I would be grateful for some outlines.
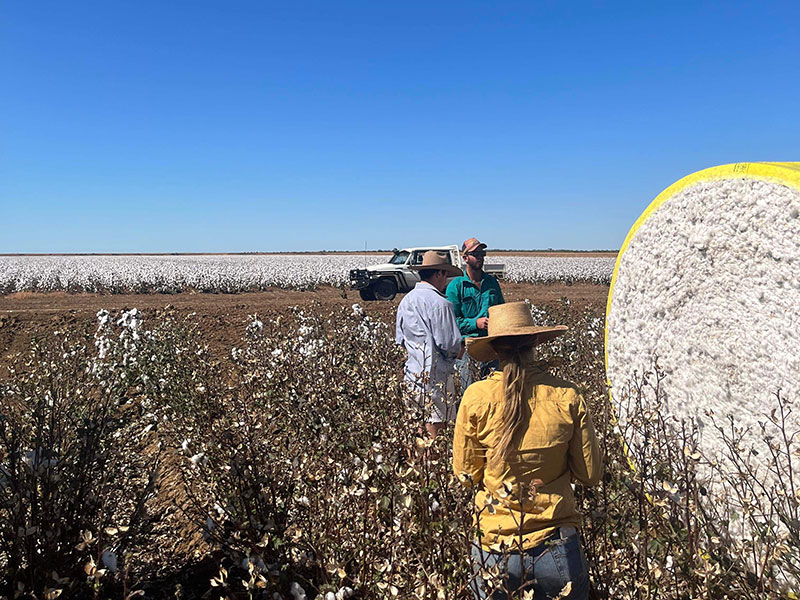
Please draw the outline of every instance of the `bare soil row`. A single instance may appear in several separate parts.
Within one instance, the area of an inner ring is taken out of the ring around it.
[[[362,302],[356,292],[345,293],[335,288],[323,287],[313,291],[276,290],[236,294],[183,293],[179,294],[127,294],[115,295],[23,292],[0,297],[0,366],[6,364],[9,354],[26,351],[34,337],[41,337],[57,331],[91,332],[96,325],[95,313],[102,308],[113,312],[136,307],[144,313],[145,319],[154,317],[156,311],[169,305],[188,316],[191,312],[215,355],[228,355],[231,347],[239,343],[251,315],[257,314],[261,319],[274,319],[294,305],[320,308],[350,307],[354,303],[360,303],[368,313],[388,319],[394,314],[402,296],[390,302]],[[562,298],[568,298],[574,309],[590,308],[602,315],[607,298],[609,286],[592,284],[525,284],[503,283],[502,288],[507,301],[529,300],[537,304],[558,304]]]

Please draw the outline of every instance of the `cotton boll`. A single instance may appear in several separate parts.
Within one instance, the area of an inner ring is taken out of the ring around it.
[[[290,593],[292,596],[293,600],[306,600],[307,596],[305,590],[296,582],[292,582],[290,589]]]
[[[689,238],[689,245],[699,250],[704,250],[708,248],[710,237],[710,231],[706,228],[699,228],[693,232]]]
[[[198,467],[206,465],[208,461],[207,456],[201,452],[194,455],[189,459],[193,466]]]

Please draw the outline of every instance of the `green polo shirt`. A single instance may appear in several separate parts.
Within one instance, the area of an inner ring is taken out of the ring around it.
[[[453,304],[456,318],[461,334],[466,337],[481,337],[487,335],[487,331],[479,329],[476,325],[477,318],[488,317],[488,307],[504,303],[504,298],[497,280],[491,275],[484,273],[481,282],[480,288],[473,283],[465,272],[462,276],[456,278],[449,283],[446,292],[447,299]]]

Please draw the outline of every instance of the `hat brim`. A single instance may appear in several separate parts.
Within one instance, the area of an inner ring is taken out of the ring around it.
[[[463,271],[454,265],[447,263],[436,265],[413,265],[408,268],[412,270],[418,271],[426,269],[437,270],[443,270],[447,272],[449,277],[458,277],[463,275]]]
[[[470,356],[479,361],[486,362],[498,359],[499,357],[491,345],[491,341],[502,338],[521,336],[535,336],[534,345],[539,345],[550,341],[564,334],[569,328],[560,324],[559,326],[545,327],[533,326],[516,328],[512,331],[507,332],[497,335],[466,339],[466,349]]]

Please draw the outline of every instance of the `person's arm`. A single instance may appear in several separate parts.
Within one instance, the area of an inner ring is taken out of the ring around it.
[[[402,330],[402,309],[399,307],[396,319],[396,335],[395,340],[396,344],[405,347],[404,342],[404,336]]]
[[[457,358],[461,351],[462,345],[462,336],[455,317],[453,306],[449,303],[442,303],[437,305],[436,310],[436,318],[432,328],[432,335],[435,346],[444,357],[451,360]]]
[[[459,407],[455,425],[453,448],[453,470],[463,484],[468,487],[472,485],[478,486],[482,485],[485,466],[485,450],[477,440],[477,418],[471,414],[470,392],[469,387]]]
[[[574,479],[585,485],[596,485],[601,478],[603,469],[601,452],[591,417],[581,394],[577,394],[577,401],[572,404],[574,430],[569,449],[569,467]]]
[[[473,334],[478,333],[479,329],[476,323],[478,318],[469,318],[464,316],[461,309],[461,300],[459,296],[459,279],[455,279],[449,283],[446,292],[446,296],[453,306],[455,318],[460,332],[464,337]]]
[[[502,290],[497,279],[493,277],[495,285],[499,298],[499,303],[497,304],[501,304],[505,303],[504,297],[502,291]]]

